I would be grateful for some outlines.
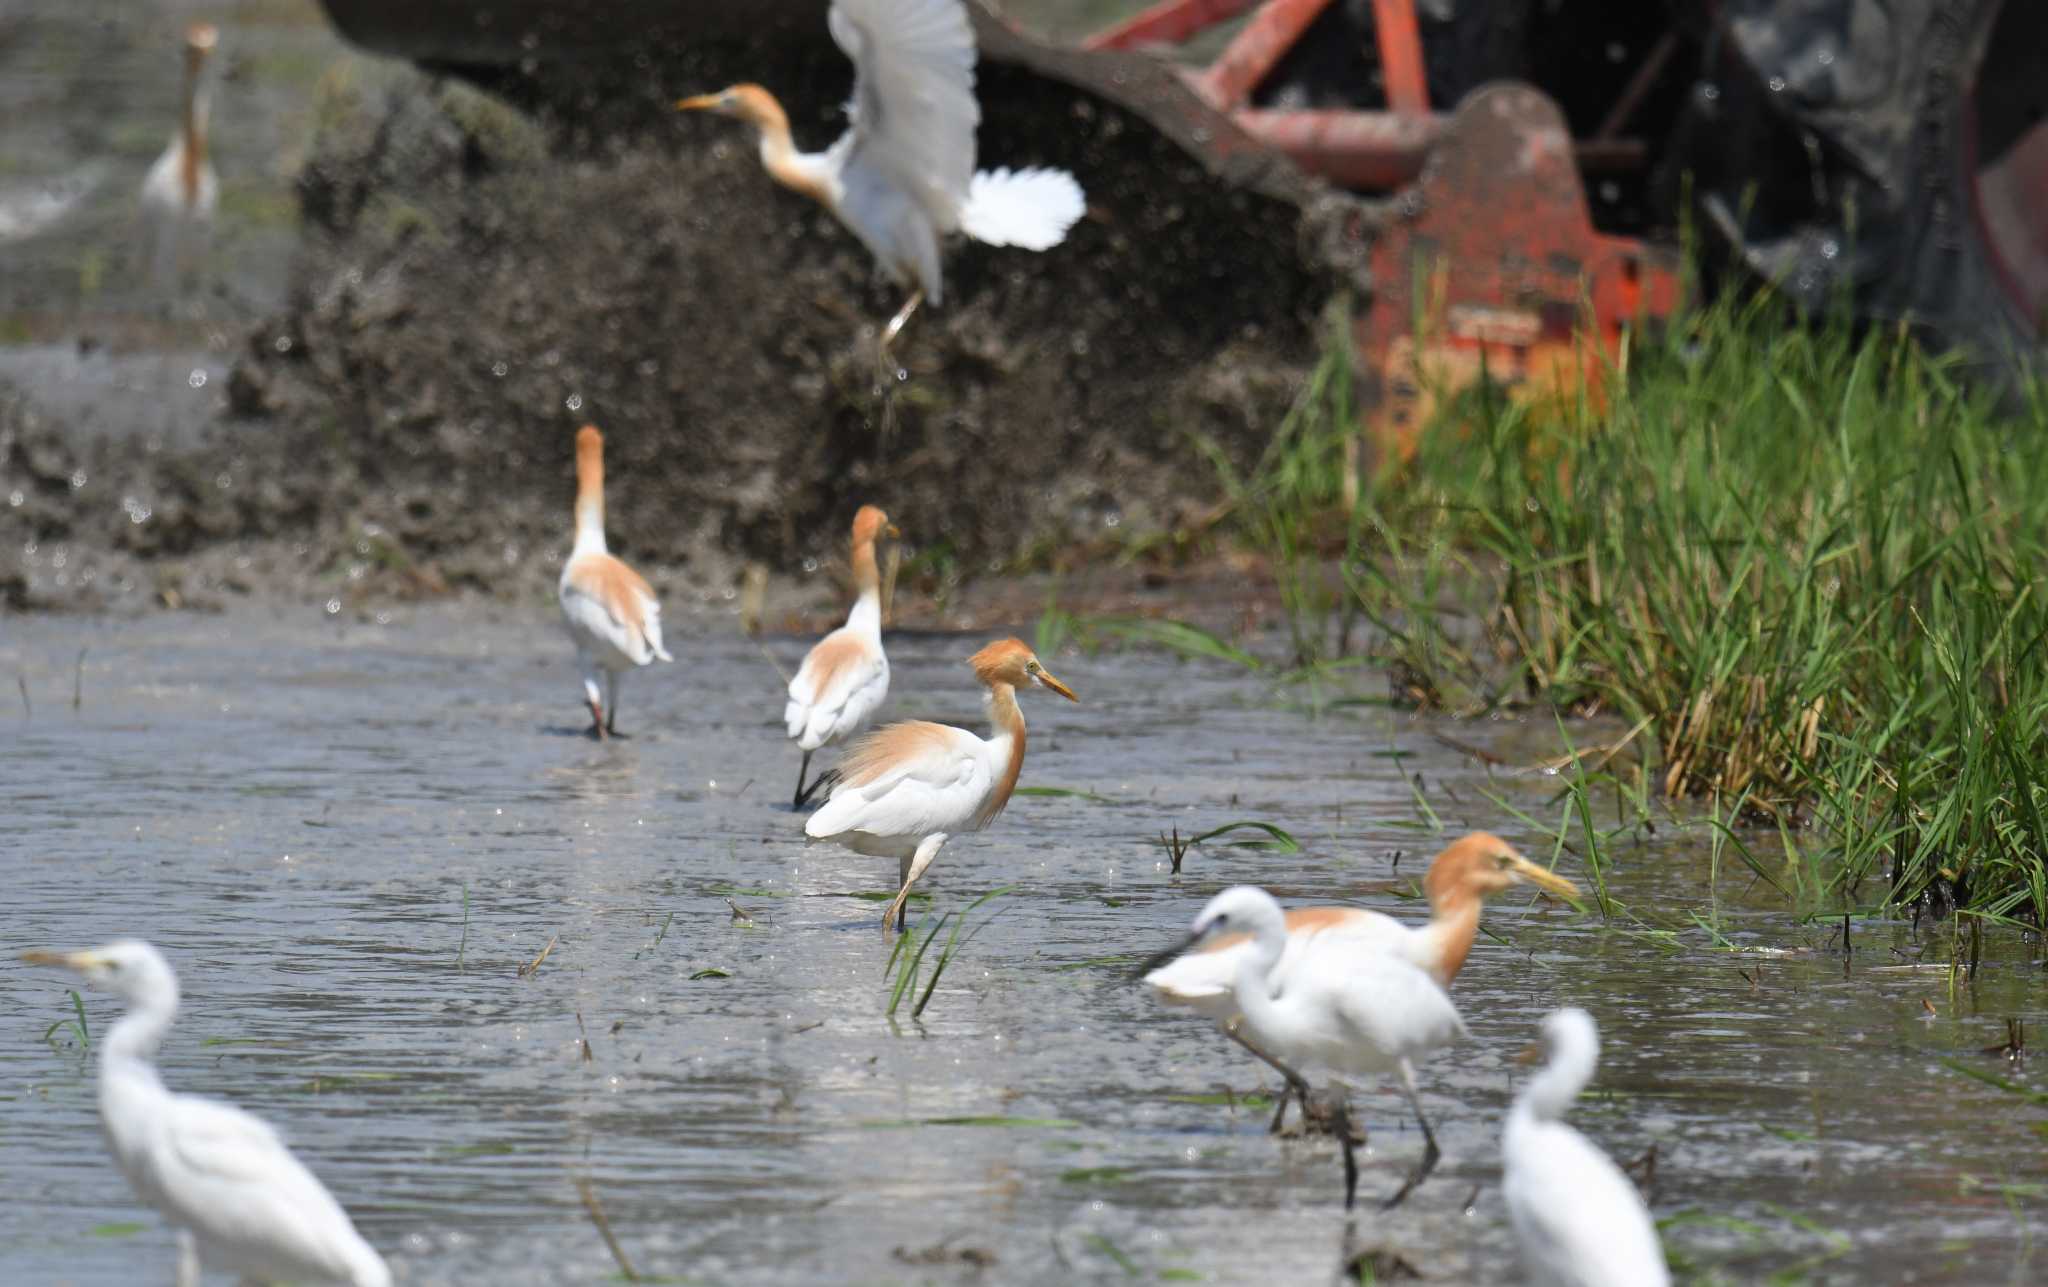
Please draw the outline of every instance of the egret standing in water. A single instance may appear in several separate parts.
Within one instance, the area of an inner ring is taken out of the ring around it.
[[[151,1060],[174,1018],[179,999],[176,977],[155,947],[132,940],[69,954],[37,951],[22,954],[24,962],[68,967],[126,1002],[128,1011],[101,1039],[99,1111],[108,1150],[138,1197],[180,1228],[179,1287],[198,1287],[200,1264],[266,1283],[337,1283],[357,1287],[388,1287],[392,1280],[385,1262],[358,1234],[344,1210],[263,1121],[231,1105],[168,1091]]]
[[[707,110],[749,122],[759,130],[761,162],[773,180],[824,205],[867,247],[893,279],[913,292],[882,332],[879,350],[885,361],[889,345],[921,301],[943,302],[940,238],[955,231],[991,245],[1044,251],[1060,243],[1086,207],[1082,192],[1071,173],[1043,168],[976,170],[976,129],[981,115],[974,91],[977,50],[963,0],[834,0],[828,15],[829,33],[855,66],[854,94],[847,107],[850,129],[820,154],[797,151],[785,110],[769,91],[751,82],[678,101],[680,110]]]
[[[592,735],[601,740],[616,732],[617,693],[623,670],[673,659],[663,646],[659,603],[647,581],[623,561],[608,553],[604,527],[603,437],[595,426],[585,425],[577,434],[577,488],[574,544],[559,581],[558,594],[566,626],[578,650],[587,702],[593,717]]]
[[[790,681],[784,716],[788,735],[797,742],[803,754],[793,804],[800,809],[827,778],[823,775],[806,789],[805,778],[813,752],[861,731],[887,695],[890,668],[881,641],[881,587],[875,545],[880,534],[899,535],[880,508],[866,504],[857,511],[852,526],[851,563],[858,596],[843,626],[828,634],[808,652],[796,676]]]
[[[868,734],[848,749],[827,803],[806,820],[807,837],[834,840],[857,853],[899,859],[899,890],[882,921],[904,929],[909,891],[953,833],[984,830],[1003,811],[1019,780],[1027,745],[1026,726],[1016,699],[1016,690],[1036,684],[1076,702],[1076,695],[1047,671],[1023,641],[1013,638],[991,642],[968,660],[984,686],[993,735],[985,740],[964,729],[925,721],[899,721]]]
[[[1503,1193],[1524,1263],[1537,1287],[1663,1287],[1671,1281],[1655,1229],[1643,1198],[1613,1162],[1562,1119],[1595,1071],[1600,1044],[1594,1019],[1583,1009],[1563,1008],[1549,1014],[1542,1024],[1542,1047],[1549,1064],[1528,1082],[1513,1104],[1503,1133]]]
[[[1291,1068],[1322,1066],[1353,1075],[1396,1075],[1423,1132],[1426,1152],[1418,1166],[1384,1206],[1398,1205],[1431,1172],[1441,1155],[1433,1132],[1419,1102],[1413,1062],[1467,1035],[1465,1024],[1437,980],[1408,961],[1368,942],[1321,935],[1301,948],[1282,983],[1274,975],[1288,946],[1288,930],[1279,904],[1263,889],[1241,885],[1219,893],[1204,907],[1185,940],[1150,959],[1142,969],[1148,970],[1218,935],[1248,934],[1248,948],[1238,955],[1234,994],[1246,1034],[1261,1052]],[[1357,1176],[1354,1137],[1347,1128],[1339,1131],[1345,1168],[1346,1208],[1353,1206]]]
[[[152,275],[162,286],[196,270],[204,252],[218,196],[218,179],[208,157],[208,96],[205,81],[206,65],[219,40],[215,26],[198,22],[187,29],[184,39],[186,68],[180,129],[148,173],[140,195],[140,212],[148,242]]]
[[[1291,908],[1285,913],[1287,943],[1271,977],[1282,981],[1310,943],[1324,937],[1345,937],[1394,954],[1428,973],[1441,987],[1449,988],[1474,944],[1484,898],[1526,884],[1575,901],[1580,894],[1576,884],[1523,858],[1510,844],[1487,832],[1473,832],[1452,843],[1433,860],[1422,883],[1433,913],[1427,923],[1416,927],[1369,909],[1328,905]],[[1240,960],[1253,949],[1248,933],[1212,937],[1201,949],[1177,958],[1144,977],[1156,996],[1169,1004],[1191,1007],[1225,1025],[1225,1032],[1245,1044],[1231,1025],[1241,1011],[1234,997]],[[1290,1080],[1276,1107],[1272,1128],[1279,1129],[1290,1094],[1307,1101],[1303,1084]],[[1274,1065],[1285,1076],[1293,1077],[1291,1070]],[[1264,1051],[1247,1047],[1264,1060]]]

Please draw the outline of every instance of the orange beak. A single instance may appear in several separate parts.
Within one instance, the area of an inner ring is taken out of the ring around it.
[[[698,110],[718,110],[722,105],[722,95],[715,93],[710,94],[702,94],[678,100],[674,105],[678,111]]]

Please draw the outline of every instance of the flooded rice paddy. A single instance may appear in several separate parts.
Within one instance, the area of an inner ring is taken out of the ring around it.
[[[877,923],[894,864],[803,844],[776,673],[757,643],[685,620],[677,663],[628,679],[616,743],[586,741],[569,649],[548,613],[432,608],[376,625],[281,612],[114,621],[15,618],[0,625],[8,958],[0,967],[0,1280],[88,1286],[170,1281],[172,1237],[106,1160],[95,1122],[92,1064],[67,1030],[69,978],[12,961],[18,949],[148,936],[181,972],[186,1004],[161,1058],[170,1085],[227,1097],[277,1123],[409,1284],[616,1281],[620,1271],[578,1195],[585,1176],[639,1274],[702,1282],[1334,1282],[1347,1251],[1374,1249],[1444,1283],[1518,1278],[1498,1185],[1498,1129],[1540,1015],[1562,1002],[1587,1006],[1603,1025],[1602,1069],[1574,1121],[1619,1159],[1655,1150],[1653,1206],[1686,1279],[2023,1283],[2040,1279],[2042,1076],[1980,1048],[2005,1040],[2008,1016],[2046,1033],[2038,945],[1989,940],[1976,983],[1950,979],[1948,930],[1859,922],[1845,962],[1834,925],[1801,925],[1741,870],[1712,885],[1698,836],[1617,850],[1609,890],[1634,913],[1616,922],[1519,897],[1496,903],[1454,992],[1474,1037],[1422,1071],[1446,1160],[1402,1209],[1372,1210],[1419,1155],[1420,1139],[1389,1087],[1356,1087],[1370,1141],[1357,1216],[1347,1222],[1333,1146],[1268,1138],[1264,1106],[1236,1101],[1275,1082],[1197,1019],[1162,1011],[1126,977],[1131,958],[1170,941],[1217,888],[1256,881],[1287,901],[1354,901],[1420,917],[1401,899],[1447,834],[1482,826],[1549,856],[1506,804],[1552,818],[1555,779],[1496,776],[1436,740],[1434,723],[1365,707],[1312,719],[1240,672],[1140,652],[1047,658],[1085,703],[1036,701],[1025,784],[1088,794],[1019,796],[992,831],[952,842],[927,878],[926,922],[991,892],[920,1019],[887,1016],[889,943]],[[979,721],[962,636],[895,637],[891,715]],[[1300,854],[1201,845],[1175,878],[1155,837],[1250,817],[1281,825],[1301,840]],[[1504,723],[1455,730],[1522,764],[1555,752],[1555,730]],[[87,993],[88,1031],[103,1032],[116,1005]],[[806,641],[783,637],[764,647],[792,668]],[[2036,1098],[1990,1086],[1957,1068],[2009,1079]]]

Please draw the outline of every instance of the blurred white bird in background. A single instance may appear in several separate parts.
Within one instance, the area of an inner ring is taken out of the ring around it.
[[[827,19],[832,38],[856,66],[847,132],[820,154],[797,151],[783,106],[766,89],[750,82],[678,101],[680,110],[708,110],[749,122],[759,130],[761,163],[774,180],[821,203],[864,243],[894,280],[913,291],[883,331],[879,348],[885,362],[888,346],[923,299],[943,302],[939,238],[956,231],[988,244],[1044,251],[1058,244],[1086,209],[1082,189],[1067,171],[1044,168],[976,170],[976,131],[981,115],[974,91],[977,49],[963,0],[835,0]]]
[[[605,534],[603,436],[594,425],[582,426],[576,440],[578,485],[575,506],[575,541],[557,587],[565,625],[578,650],[587,702],[593,717],[592,735],[601,740],[616,733],[619,680],[624,670],[673,659],[663,646],[659,603],[645,578],[608,551]]]
[[[204,22],[189,26],[184,37],[186,68],[180,129],[148,173],[140,194],[140,215],[151,276],[159,288],[181,284],[198,272],[205,254],[218,197],[218,180],[208,154],[209,95],[205,69],[218,43],[218,28]]]
[[[808,652],[796,676],[789,682],[784,716],[788,736],[796,740],[803,753],[792,806],[800,808],[831,775],[822,775],[806,789],[805,778],[813,752],[859,732],[887,696],[890,668],[881,640],[881,579],[874,545],[880,535],[898,536],[883,510],[864,504],[856,513],[852,527],[851,564],[858,597],[843,626],[828,634]]]
[[[1595,1071],[1600,1044],[1594,1019],[1581,1008],[1562,1008],[1548,1015],[1542,1025],[1542,1049],[1548,1065],[1528,1082],[1513,1104],[1503,1133],[1503,1193],[1525,1266],[1537,1287],[1664,1287],[1670,1280],[1652,1219],[1637,1189],[1608,1157],[1562,1119]]]
[[[89,952],[24,952],[24,962],[67,967],[126,1002],[128,1012],[101,1037],[99,1111],[108,1149],[137,1196],[180,1228],[179,1287],[198,1287],[200,1265],[226,1270],[263,1283],[337,1283],[357,1287],[388,1287],[392,1280],[386,1263],[358,1234],[345,1211],[263,1120],[227,1104],[168,1091],[151,1062],[176,1013],[180,996],[175,975],[162,955],[148,943],[124,939]]]
[[[1026,725],[1016,699],[1017,690],[1036,684],[1076,702],[1075,694],[1046,670],[1022,640],[1012,638],[991,642],[968,660],[987,690],[986,701],[994,735],[984,740],[966,729],[925,721],[899,721],[867,734],[848,750],[827,803],[807,819],[805,833],[812,839],[832,839],[857,853],[899,859],[899,891],[883,916],[883,925],[905,928],[905,905],[911,889],[952,833],[986,829],[1003,810],[1019,782],[1027,745]]]
[[[1365,1077],[1395,1073],[1422,1130],[1426,1148],[1420,1163],[1383,1207],[1398,1205],[1431,1171],[1441,1156],[1434,1133],[1420,1105],[1412,1063],[1468,1035],[1463,1021],[1442,987],[1427,972],[1371,941],[1321,934],[1298,946],[1283,981],[1274,977],[1290,939],[1280,905],[1264,889],[1239,885],[1217,894],[1203,909],[1186,938],[1141,965],[1141,976],[1217,935],[1249,934],[1249,948],[1238,954],[1234,996],[1244,1032],[1268,1060],[1288,1072],[1291,1083],[1304,1084],[1295,1069],[1318,1066]],[[1337,1125],[1345,1169],[1346,1208],[1353,1206],[1357,1177],[1354,1135],[1347,1120]]]

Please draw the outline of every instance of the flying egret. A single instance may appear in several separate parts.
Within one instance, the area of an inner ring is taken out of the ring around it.
[[[1449,988],[1474,943],[1484,898],[1526,883],[1573,900],[1580,896],[1576,884],[1527,860],[1498,836],[1476,831],[1453,842],[1432,861],[1422,884],[1433,914],[1425,925],[1409,925],[1377,911],[1343,906],[1301,906],[1286,911],[1287,943],[1272,977],[1283,980],[1308,943],[1322,935],[1354,938],[1401,957]],[[1225,1031],[1243,1044],[1243,1037],[1230,1026],[1240,1012],[1233,993],[1240,959],[1252,950],[1248,935],[1242,933],[1215,937],[1202,947],[1148,974],[1144,979],[1162,1002],[1193,1008],[1225,1025]],[[1303,1085],[1290,1080],[1278,1103],[1271,1127],[1278,1131],[1291,1093],[1308,1105]],[[1289,1077],[1291,1070],[1274,1065]]]
[[[1431,1171],[1441,1156],[1433,1131],[1419,1102],[1412,1062],[1469,1034],[1444,989],[1425,970],[1369,941],[1322,934],[1305,943],[1282,981],[1275,974],[1288,947],[1288,929],[1279,905],[1264,889],[1239,885],[1216,895],[1203,909],[1185,940],[1154,956],[1140,971],[1146,971],[1218,935],[1249,934],[1249,947],[1238,956],[1234,993],[1246,1032],[1260,1050],[1292,1067],[1321,1066],[1356,1075],[1396,1074],[1425,1137],[1422,1161],[1383,1207],[1398,1205]],[[1348,1210],[1354,1203],[1357,1175],[1354,1134],[1340,1129]]]
[[[855,65],[855,85],[847,110],[851,127],[820,154],[796,150],[785,110],[769,91],[751,82],[677,101],[679,110],[707,110],[746,121],[759,131],[761,163],[774,181],[825,206],[864,244],[897,283],[913,289],[909,299],[883,330],[878,351],[886,358],[888,346],[923,299],[942,303],[940,238],[956,231],[988,244],[1044,251],[1060,243],[1086,207],[1082,191],[1071,173],[1047,168],[976,170],[976,130],[981,114],[974,92],[977,50],[963,0],[834,0],[827,18],[831,37]]]
[[[1544,1018],[1541,1044],[1549,1064],[1528,1082],[1513,1104],[1503,1132],[1503,1193],[1525,1267],[1538,1287],[1663,1287],[1671,1281],[1654,1226],[1639,1192],[1607,1156],[1561,1119],[1596,1071],[1599,1043],[1595,1020],[1581,1008],[1561,1008]]]
[[[187,28],[184,39],[186,68],[180,129],[149,171],[140,194],[140,211],[149,242],[153,274],[161,285],[194,268],[204,248],[218,197],[218,180],[207,154],[208,98],[204,76],[208,59],[218,45],[218,31],[212,24],[196,23]]]
[[[852,526],[851,563],[858,595],[844,625],[825,636],[806,656],[796,676],[790,681],[784,715],[788,736],[796,740],[803,753],[793,805],[799,809],[827,778],[823,775],[806,789],[805,778],[813,752],[861,731],[887,695],[890,668],[881,641],[880,576],[874,549],[879,535],[899,535],[880,508],[866,504],[857,511]]]
[[[911,889],[952,833],[984,830],[1002,812],[1019,781],[1028,737],[1015,691],[1036,683],[1074,702],[1077,695],[1047,671],[1023,641],[1011,637],[988,644],[968,660],[983,685],[993,734],[985,740],[964,729],[925,721],[896,722],[865,735],[846,752],[827,803],[806,820],[807,837],[834,840],[857,853],[899,859],[899,891],[882,918],[885,930],[893,917],[899,931],[905,926],[905,904]]]
[[[109,1150],[137,1196],[180,1228],[179,1287],[198,1287],[198,1264],[216,1267],[259,1282],[336,1283],[357,1287],[386,1287],[393,1281],[384,1260],[358,1233],[340,1205],[262,1120],[228,1104],[168,1091],[151,1060],[175,1016],[180,995],[173,970],[155,947],[127,939],[94,950],[68,953],[33,951],[21,955],[26,963],[65,966],[125,1001],[128,1011],[102,1037],[98,1109]]]
[[[616,732],[617,693],[623,670],[673,658],[663,647],[659,604],[649,584],[631,567],[608,552],[604,529],[603,437],[595,426],[585,425],[577,434],[577,488],[574,545],[560,577],[558,593],[566,627],[578,650],[587,702],[593,717],[592,734],[600,739]]]

